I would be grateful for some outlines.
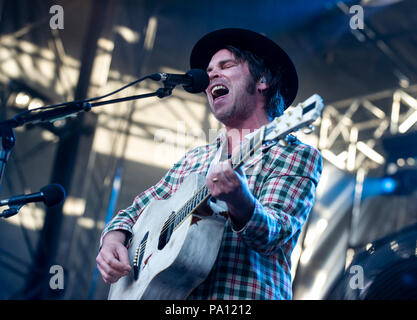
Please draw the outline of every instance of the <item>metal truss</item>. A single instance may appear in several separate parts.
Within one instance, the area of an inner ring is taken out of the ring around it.
[[[340,169],[350,172],[357,172],[359,168],[366,171],[386,165],[386,157],[380,142],[381,137],[387,134],[402,134],[415,130],[417,119],[417,84],[406,88],[386,91],[330,104],[325,107],[316,135],[317,141],[317,146],[321,151],[324,158]]]

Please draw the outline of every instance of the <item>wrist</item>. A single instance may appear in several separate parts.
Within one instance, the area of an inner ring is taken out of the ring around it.
[[[115,243],[120,243],[124,245],[126,245],[127,239],[128,239],[127,234],[127,232],[123,230],[111,230],[113,231],[109,231],[103,238],[103,244],[108,243],[114,242]]]
[[[255,209],[255,198],[251,193],[244,201],[242,201],[237,204],[228,204],[229,213],[233,224],[237,229],[241,229],[248,223],[252,216]]]

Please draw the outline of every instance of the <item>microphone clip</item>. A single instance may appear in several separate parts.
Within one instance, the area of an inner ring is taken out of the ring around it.
[[[14,205],[5,210],[0,213],[0,218],[8,218],[15,215],[19,213],[19,211],[23,205],[22,204],[20,205]]]
[[[156,81],[162,81],[164,87],[158,89],[155,93],[155,95],[159,98],[163,98],[171,95],[174,88],[176,87],[177,83],[173,82],[174,81],[169,81],[169,74],[165,73],[155,73],[148,76],[148,78]]]
[[[164,81],[164,86],[163,88],[159,88],[156,92],[156,96],[159,98],[163,98],[171,95],[173,90],[175,87],[175,85],[170,84],[166,84]]]

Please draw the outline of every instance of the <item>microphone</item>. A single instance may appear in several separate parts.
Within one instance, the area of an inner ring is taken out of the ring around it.
[[[61,203],[65,198],[65,190],[61,185],[57,184],[50,184],[40,189],[40,192],[26,195],[20,195],[9,198],[10,199],[0,200],[0,206],[9,205],[7,206],[22,205],[32,202],[39,202],[41,201],[45,203],[47,207],[55,206]]]
[[[151,79],[157,81],[162,81],[166,85],[174,86],[177,85],[182,84],[184,89],[188,92],[193,93],[199,93],[204,91],[208,87],[209,83],[209,78],[207,74],[204,70],[200,69],[191,69],[185,74],[179,74],[157,73],[153,74],[148,77]]]

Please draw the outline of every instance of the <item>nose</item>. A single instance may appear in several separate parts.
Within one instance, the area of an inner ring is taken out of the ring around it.
[[[210,80],[212,80],[219,77],[219,70],[214,68],[212,69],[209,70],[211,71],[207,71],[207,73],[209,77]]]

